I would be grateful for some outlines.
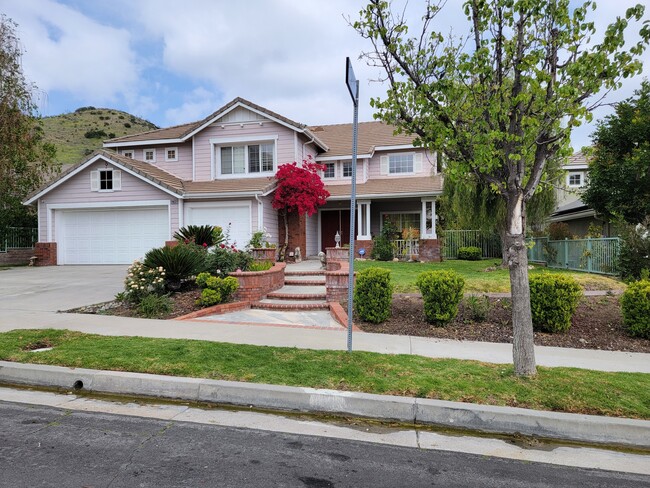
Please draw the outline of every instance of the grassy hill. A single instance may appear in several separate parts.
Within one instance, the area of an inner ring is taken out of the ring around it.
[[[148,121],[118,110],[107,108],[82,107],[74,111],[75,112],[42,118],[45,140],[54,144],[57,149],[57,159],[65,166],[77,163],[95,150],[101,148],[104,140],[142,132],[159,128]]]

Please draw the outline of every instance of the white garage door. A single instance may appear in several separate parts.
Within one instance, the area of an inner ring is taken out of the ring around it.
[[[139,258],[143,257],[146,252],[155,247],[161,247],[169,237],[169,215],[167,207],[130,207],[126,208],[87,209],[81,210],[57,210],[55,223],[58,248],[58,264],[128,264]]]
[[[244,248],[250,239],[251,235],[251,209],[249,204],[240,204],[208,204],[204,205],[198,204],[186,204],[185,209],[185,225],[208,225],[219,226],[223,228],[225,233],[228,228],[230,228],[230,243],[235,245],[239,248]]]

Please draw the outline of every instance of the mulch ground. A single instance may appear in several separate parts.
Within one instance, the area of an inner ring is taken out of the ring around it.
[[[471,311],[464,301],[460,304],[458,316],[449,324],[443,327],[436,327],[426,322],[423,310],[423,301],[419,295],[403,294],[394,294],[391,317],[385,322],[380,324],[366,323],[355,317],[355,324],[362,330],[368,332],[461,340],[506,343],[512,343],[511,298],[489,298],[490,304],[486,319],[480,322],[472,319]],[[650,353],[650,340],[630,337],[624,329],[618,298],[613,296],[582,297],[572,321],[572,325],[568,332],[554,334],[535,332],[535,345]],[[195,303],[201,291],[196,289],[170,295],[173,305],[173,312],[164,318],[172,319],[200,309]],[[135,309],[118,302],[109,302],[71,310],[80,313],[96,313],[134,317],[138,314]]]
[[[405,295],[393,295],[392,316],[384,323],[374,324],[361,321],[357,318],[354,323],[364,331],[369,332],[442,338],[447,339],[508,343],[512,343],[511,302],[509,298],[490,298],[490,307],[485,321],[479,322],[472,319],[469,308],[465,303],[461,303],[458,316],[449,324],[443,327],[436,327],[426,322],[423,309],[423,302],[421,296]],[[577,348],[650,353],[650,340],[630,337],[624,329],[618,297],[610,296],[582,297],[572,321],[572,325],[568,332],[554,334],[535,332],[535,345]]]

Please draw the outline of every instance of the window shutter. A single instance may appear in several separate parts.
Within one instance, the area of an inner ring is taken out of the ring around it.
[[[99,191],[100,184],[99,179],[99,171],[95,170],[90,172],[90,181],[91,191]]]
[[[113,188],[114,191],[118,191],[121,190],[121,171],[119,170],[113,170],[112,172]]]
[[[422,171],[422,153],[415,153],[414,156],[414,172],[417,173],[421,173]]]
[[[389,171],[389,156],[381,156],[380,159],[380,173],[383,175],[387,175]]]

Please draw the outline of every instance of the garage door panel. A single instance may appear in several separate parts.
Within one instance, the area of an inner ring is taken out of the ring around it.
[[[230,243],[242,248],[247,244],[250,239],[251,233],[251,209],[249,205],[240,205],[235,204],[231,205],[199,206],[194,207],[190,205],[186,206],[186,225],[206,225],[221,226],[225,232],[230,228]]]
[[[169,216],[167,207],[126,207],[128,208],[84,209],[58,211],[57,228],[57,241],[59,245],[59,263],[64,264],[127,264],[141,257],[151,248],[163,246],[169,235]]]

